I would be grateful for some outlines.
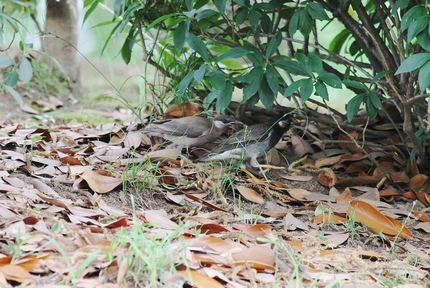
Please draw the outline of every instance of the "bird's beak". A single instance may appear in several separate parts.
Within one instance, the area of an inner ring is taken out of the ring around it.
[[[306,121],[301,119],[295,119],[295,123],[294,121],[293,125],[298,125],[302,126],[302,124],[306,123]]]

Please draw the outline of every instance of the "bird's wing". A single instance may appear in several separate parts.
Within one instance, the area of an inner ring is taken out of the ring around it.
[[[218,147],[211,151],[211,153],[222,153],[226,151],[235,149],[241,147],[246,147],[255,143],[262,142],[270,136],[273,131],[271,129],[267,129],[264,124],[259,124],[255,125],[250,129],[246,128],[242,130],[237,132],[231,136],[225,141],[221,143]]]
[[[163,133],[175,136],[182,136],[186,135],[187,137],[196,138],[201,137],[209,133],[212,128],[211,120],[195,116],[197,117],[190,117],[174,119],[165,120],[153,122],[152,127],[149,127],[145,130],[150,133],[150,132]]]

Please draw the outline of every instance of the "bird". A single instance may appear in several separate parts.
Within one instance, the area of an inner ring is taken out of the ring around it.
[[[191,116],[180,118],[162,120],[153,122],[142,130],[141,131],[147,135],[160,137],[173,143],[167,147],[171,148],[175,147],[179,150],[182,150],[183,148],[200,147],[219,138],[224,131],[233,124],[240,123],[233,118],[233,117],[225,115],[219,115],[212,119],[199,116]]]
[[[208,152],[196,160],[198,162],[232,160],[233,163],[243,161],[241,165],[241,167],[251,169],[259,166],[257,159],[258,158],[267,154],[267,152],[277,144],[285,132],[289,130],[293,125],[302,121],[300,120],[296,120],[293,116],[286,114],[279,114],[269,119],[267,122],[258,124],[251,125],[233,134],[212,151]],[[245,163],[245,167],[242,166]]]

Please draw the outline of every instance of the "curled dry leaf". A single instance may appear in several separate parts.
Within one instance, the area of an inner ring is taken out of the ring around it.
[[[291,197],[292,197],[297,200],[302,201],[306,201],[308,196],[312,193],[304,189],[300,188],[290,188],[292,189],[287,189],[287,190]]]
[[[235,253],[232,253],[232,257],[235,262],[240,261],[253,261],[256,263],[262,263],[270,266],[274,265],[275,261],[275,254],[273,250],[268,246],[264,245],[258,245],[247,248]]]
[[[394,219],[390,219],[384,215],[371,205],[364,201],[359,200],[355,200],[351,202],[349,207],[346,213],[350,218],[353,217],[356,221],[361,223],[376,233],[380,233],[381,232],[387,235],[393,236],[399,234],[403,238],[410,238],[412,235],[410,231],[406,227],[402,227],[401,223]]]
[[[336,200],[337,203],[350,203],[348,202],[352,201],[352,194],[349,188],[346,188],[344,191]]]
[[[236,243],[232,242],[228,242],[225,240],[219,238],[213,237],[205,237],[197,240],[193,239],[193,247],[200,246],[206,247],[205,248],[205,249],[209,248],[218,253],[221,254],[225,253],[237,247]]]
[[[353,153],[361,153],[361,149],[354,143],[342,143],[338,145],[342,148],[342,149],[350,151]],[[355,131],[353,131],[348,134],[350,135],[346,135],[342,133],[339,136],[338,140],[352,142],[351,136],[354,140],[358,140],[358,133]]]
[[[257,237],[267,237],[270,232],[271,234],[272,230],[272,226],[267,224],[257,224],[246,228],[244,231],[246,233],[252,236]]]
[[[317,168],[319,168],[327,166],[331,166],[339,162],[342,156],[336,156],[332,157],[326,158],[321,158],[317,160],[316,159],[315,166]]]
[[[302,175],[282,175],[281,177],[284,179],[292,181],[308,182],[312,180],[313,176],[307,175],[308,176]]]
[[[199,104],[188,102],[180,104],[176,104],[172,106],[165,111],[165,115],[167,119],[176,118],[186,117],[189,116],[193,116],[202,112],[203,112],[203,108],[198,105]]]
[[[30,278],[36,280],[36,276],[33,275],[29,273],[29,271],[18,265],[9,264],[0,267],[0,274],[1,274],[8,280],[15,281],[19,283],[28,282]]]
[[[95,172],[89,170],[85,170],[80,176],[80,178],[85,180],[89,187],[94,191],[101,194],[109,192],[121,184],[122,184],[122,180],[117,178],[106,176],[101,175]]]
[[[289,213],[284,217],[284,221],[285,229],[290,230],[296,230],[296,228],[298,228],[305,231],[309,231],[309,226],[305,223],[293,215]]]
[[[430,222],[430,216],[427,215],[427,214],[420,211],[413,210],[415,211],[412,212],[417,219],[423,222]]]
[[[149,212],[144,214],[147,221],[155,227],[170,230],[174,230],[178,228],[178,224],[169,219],[167,216],[160,216],[155,210],[154,213]]]
[[[245,186],[239,185],[235,185],[235,187],[242,196],[246,199],[252,202],[259,204],[264,204],[265,202],[262,196],[259,194],[254,190]]]
[[[337,183],[338,179],[337,175],[330,169],[329,168],[325,168],[324,167],[318,176],[318,181],[321,185],[329,187],[332,187]]]
[[[179,274],[186,278],[189,282],[193,284],[193,287],[200,288],[223,288],[224,286],[219,282],[209,277],[194,270],[189,269],[191,270],[182,270],[178,271]]]
[[[323,223],[327,223],[340,224],[347,223],[347,219],[345,217],[339,216],[335,214],[331,213],[323,213],[316,215],[314,218],[313,223],[318,224]]]
[[[313,154],[314,152],[313,148],[310,145],[310,144],[300,137],[297,137],[299,136],[293,134],[291,137],[292,144],[293,148],[294,154],[298,156],[298,157],[302,157],[306,154]]]
[[[409,183],[408,186],[409,189],[416,189],[422,187],[426,182],[428,178],[428,176],[423,174],[418,174],[411,178]]]

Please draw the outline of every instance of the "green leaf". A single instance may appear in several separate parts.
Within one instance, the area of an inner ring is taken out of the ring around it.
[[[269,34],[272,30],[272,26],[273,26],[271,18],[265,13],[263,13],[262,16],[261,21],[261,25],[263,32]]]
[[[321,6],[321,5],[315,2],[309,2],[306,8],[306,10],[313,19],[322,20],[330,20],[330,19],[326,13],[326,11]]]
[[[205,18],[210,18],[212,16],[216,14],[216,12],[214,10],[210,9],[206,9],[202,11],[197,14],[195,18],[198,20],[207,19]]]
[[[234,0],[232,1],[240,5],[241,6],[245,7],[249,7],[250,5],[249,0]]]
[[[308,76],[312,76],[312,74],[309,74],[308,71],[307,71],[303,69],[303,65],[300,64],[296,61],[294,61],[288,58],[284,58],[283,60],[277,61],[273,63],[273,65],[282,69],[287,72],[295,75]]]
[[[15,18],[12,18],[5,14],[1,14],[1,17],[8,21],[10,25],[13,29],[15,33],[17,33],[19,32],[19,28],[17,23],[22,24],[20,25],[24,26],[22,23]],[[4,29],[0,29],[1,31]],[[2,22],[4,22],[3,20]]]
[[[417,39],[418,43],[422,48],[428,52],[430,52],[430,36],[428,31],[426,30],[423,31],[417,35]]]
[[[178,52],[182,51],[183,48],[185,43],[186,34],[188,33],[189,27],[189,21],[184,21],[180,23],[179,23],[173,34],[173,40],[175,48]]]
[[[187,6],[188,11],[191,11],[193,9],[194,5],[194,0],[185,0],[186,8]]]
[[[362,53],[363,52],[357,43],[358,42],[354,40],[350,45],[348,50],[350,55],[352,56],[356,56],[356,58],[359,56],[355,55],[360,52]]]
[[[244,101],[246,101],[251,98],[254,94],[258,92],[259,88],[260,88],[263,77],[263,68],[260,66],[256,66],[251,70],[247,76],[249,77],[250,81],[244,88],[243,91],[244,96],[243,97]]]
[[[381,96],[372,91],[370,91],[368,95],[369,98],[373,106],[378,109],[382,109]]]
[[[303,53],[298,52],[294,55],[297,60],[303,69],[306,71],[307,75],[312,76],[313,76],[312,70],[310,65],[308,57]]]
[[[427,14],[420,17],[411,23],[411,24],[408,28],[407,38],[407,42],[411,42],[414,37],[415,37],[421,32],[428,26],[429,17]]]
[[[248,52],[246,55],[249,60],[256,66],[263,66],[264,64],[264,59],[262,54],[260,50],[252,44],[247,41],[244,41],[243,46],[243,48],[247,50]]]
[[[202,81],[202,80],[206,72],[207,66],[208,65],[204,64],[200,66],[198,70],[194,71],[194,75],[193,73],[194,78],[198,84],[199,83]]]
[[[185,92],[192,80],[193,80],[194,76],[194,71],[190,71],[181,81],[178,85],[178,91],[180,95],[186,94],[185,93]]]
[[[274,95],[276,95],[278,94],[279,86],[279,81],[278,74],[275,68],[271,65],[267,65],[266,68],[265,79],[267,82],[267,83]]]
[[[218,62],[221,63],[227,67],[229,69],[238,70],[242,70],[243,68],[243,64],[237,60],[231,58],[227,58],[222,60]]]
[[[387,75],[393,72],[394,71],[389,70],[385,70],[383,71],[382,71],[376,74],[372,79],[371,84],[373,84],[380,80],[382,78],[386,75]]]
[[[265,2],[259,3],[255,3],[253,6],[254,9],[257,9],[265,11],[269,11],[277,8],[276,4],[274,4],[275,1],[268,3],[263,3]]]
[[[296,81],[292,83],[284,90],[284,94],[282,94],[286,97],[288,97],[290,96],[301,87],[306,79],[302,79],[297,81]]]
[[[101,50],[100,56],[101,54],[102,56],[110,40],[113,36],[113,35],[118,27],[121,25],[121,22],[119,22],[114,26],[116,27],[112,28],[109,34],[106,38],[106,40]]]
[[[19,76],[20,80],[24,83],[26,83],[30,81],[33,75],[33,68],[30,61],[25,57],[23,56],[21,56],[21,61],[19,67]]]
[[[306,10],[301,8],[298,10],[299,14],[299,23],[298,28],[301,33],[304,37],[308,37],[310,34],[312,30],[313,24],[312,19]]]
[[[215,90],[220,91],[224,90],[225,88],[227,77],[227,75],[222,71],[218,69],[216,70],[214,70],[209,76],[210,81],[212,86]]]
[[[325,100],[329,100],[329,97],[326,85],[321,81],[317,81],[315,84],[315,90],[317,95],[321,97],[321,98]]]
[[[422,16],[426,15],[427,14],[427,10],[423,7],[420,5],[416,5],[410,9],[404,14],[402,19],[401,20],[401,30],[404,31],[411,25],[411,23]]]
[[[391,15],[394,15],[397,11],[397,10],[406,8],[409,3],[410,0],[396,0],[393,6],[392,10]]]
[[[217,62],[219,62],[224,59],[229,58],[234,58],[232,59],[240,58],[246,55],[249,52],[245,49],[240,47],[235,47],[217,57]]]
[[[5,86],[13,87],[16,86],[17,83],[19,79],[19,76],[17,72],[13,71],[7,71],[3,73],[4,82]]]
[[[196,13],[196,9],[191,9],[193,10],[183,12],[184,15],[188,17],[186,18],[194,18],[194,17]]]
[[[341,53],[341,49],[344,44],[348,38],[351,34],[351,32],[347,29],[345,29],[340,32],[340,33],[336,35],[330,43],[329,46],[329,50],[337,54]]]
[[[313,71],[315,71],[319,76],[322,72],[323,70],[323,64],[319,56],[314,53],[309,53],[307,57],[308,57],[308,62]]]
[[[348,87],[364,90],[367,90],[367,88],[363,83],[356,81],[354,81],[349,79],[345,79],[341,82]]]
[[[217,100],[217,112],[220,114],[224,112],[227,107],[228,109],[229,104],[230,104],[232,99],[233,89],[232,85],[230,81],[225,81],[225,88],[220,92],[220,96]]]
[[[304,80],[300,88],[299,89],[302,102],[303,103],[307,101],[311,96],[313,91],[313,80],[310,78],[306,79],[302,79]]]
[[[319,79],[329,86],[333,87],[334,88],[342,88],[342,82],[339,77],[332,73],[324,73],[318,76]]]
[[[175,13],[166,14],[162,16],[161,16],[152,22],[147,26],[145,26],[145,32],[147,32],[153,28],[161,22],[168,20],[179,18],[178,19],[180,22],[181,18],[187,19],[183,17],[185,16],[179,12],[175,12]]]
[[[15,64],[14,61],[7,56],[3,55],[0,55],[0,68],[4,68],[6,67],[13,66]]]
[[[213,2],[220,13],[223,14],[225,10],[226,4],[226,0],[213,0]]]
[[[217,91],[212,91],[204,98],[203,103],[203,108],[204,106],[205,110],[208,110],[209,106],[211,105],[213,101],[221,97],[219,92]]]
[[[249,11],[248,18],[249,22],[253,28],[257,28],[258,26],[259,21],[261,16],[260,12],[257,10],[253,9]]]
[[[378,110],[374,105],[370,97],[367,97],[365,100],[365,102],[366,110],[370,118],[373,119],[377,116]]]
[[[133,27],[131,27],[128,35],[121,49],[121,54],[122,58],[126,64],[130,64],[129,63],[131,59],[132,50],[134,45],[137,34],[137,32],[134,28],[134,24]]]
[[[427,88],[430,84],[430,62],[428,62],[419,70],[418,77],[418,83],[420,87],[420,92],[423,93]]]
[[[352,98],[347,104],[346,110],[347,114],[348,121],[351,122],[353,117],[359,110],[362,103],[364,99],[365,95],[364,93],[360,94],[359,94]]]
[[[245,21],[248,17],[249,10],[247,9],[248,8],[242,7],[237,10],[235,21],[237,26],[239,26],[245,22]]]
[[[94,0],[91,5],[85,13],[83,20],[83,23],[85,23],[85,22],[91,13],[97,8],[98,4],[101,1],[99,0]]]
[[[21,96],[13,87],[6,85],[4,85],[0,84],[3,88],[11,94],[21,107],[24,103],[23,98]]]
[[[399,74],[413,71],[421,67],[427,63],[430,59],[430,53],[419,53],[413,55],[409,57],[403,62],[401,64],[397,71],[396,70],[395,75]]]
[[[280,45],[282,41],[282,33],[280,32],[278,32],[270,41],[266,51],[266,57],[267,59],[271,57],[276,51]]]
[[[187,33],[186,36],[186,41],[189,46],[195,51],[207,62],[209,62],[209,54],[206,46],[202,40],[196,36],[190,33]]]
[[[293,37],[297,30],[299,26],[299,14],[297,8],[291,18],[288,28],[288,31],[290,35],[290,37]]]
[[[275,95],[269,86],[267,82],[266,76],[265,74],[262,80],[258,93],[261,103],[262,103],[268,111],[272,110],[273,105],[275,97]]]
[[[113,9],[115,17],[119,17],[120,13],[121,15],[122,10],[122,8],[121,10],[123,0],[115,0],[114,4],[113,5]]]

